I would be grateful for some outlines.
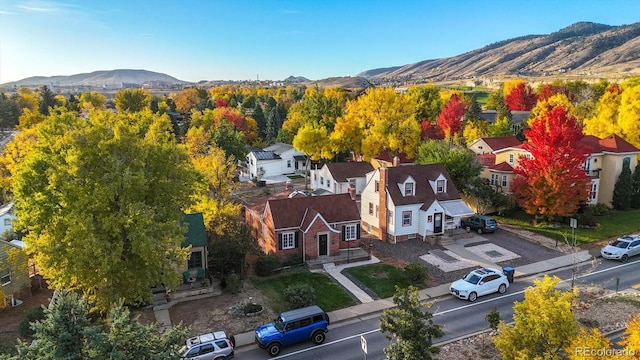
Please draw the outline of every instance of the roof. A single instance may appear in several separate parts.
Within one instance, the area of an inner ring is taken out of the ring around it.
[[[185,214],[183,221],[187,224],[188,228],[187,232],[185,236],[185,240],[182,244],[182,248],[190,245],[193,247],[202,247],[206,246],[208,242],[205,228],[203,214],[201,213],[193,213],[191,214]]]
[[[398,167],[385,168],[387,173],[387,192],[395,205],[425,204],[430,205],[434,200],[443,201],[460,199],[460,196],[443,164],[431,164],[427,165],[409,165]],[[399,187],[394,185],[403,182],[409,175],[416,181],[415,192],[415,196],[403,196]],[[433,190],[429,181],[434,181],[442,174],[447,180],[447,185],[446,192],[437,194]]]
[[[613,134],[601,139],[595,136],[590,135],[586,135],[579,141],[584,145],[590,148],[592,153],[608,152],[611,153],[629,153],[640,152],[640,150],[617,135]]]
[[[4,215],[8,213],[12,210],[14,203],[15,202],[10,202],[5,204],[0,207],[0,216]]]
[[[306,156],[304,155],[294,155],[294,160],[299,161],[306,161]]]
[[[281,143],[277,143],[272,145],[265,148],[264,147],[264,151],[269,151],[274,152],[274,153],[279,155],[289,150],[293,149],[293,146],[289,144]]]
[[[470,208],[464,201],[460,200],[454,200],[450,201],[444,201],[439,203],[444,209],[446,214],[453,217],[463,216],[467,216],[475,214],[475,211]]]
[[[510,147],[514,147],[523,143],[514,136],[506,136],[504,137],[493,137],[481,138],[493,151],[502,149]]]
[[[258,147],[249,145],[245,145],[245,150],[248,152],[246,153],[258,151],[260,151],[264,150]]]
[[[250,152],[253,153],[257,160],[268,160],[281,159],[281,157],[277,154],[271,151],[254,151]]]
[[[356,221],[360,221],[360,213],[357,205],[350,195],[351,194],[337,194],[320,196],[302,197],[269,200],[267,204],[271,211],[271,215],[273,219],[274,229],[292,228],[299,227],[303,224],[305,217],[309,211],[318,213],[329,223]]]
[[[366,174],[374,170],[373,166],[367,162],[343,162],[339,163],[328,163],[324,165],[328,170],[331,174],[334,180],[338,182],[346,182],[350,178],[361,177],[365,177],[365,173]]]
[[[490,171],[491,170],[506,172],[513,172],[514,168],[506,162],[501,162],[501,163],[490,166],[489,167]]]
[[[525,122],[529,117],[531,111],[511,111],[512,119],[512,124],[519,124]],[[480,113],[479,116],[482,119],[487,121],[491,123],[495,122],[497,115],[497,110],[488,110]]]
[[[476,155],[476,158],[480,164],[487,167],[492,166],[495,164],[496,156],[495,154],[489,153],[484,153],[486,154],[482,154]]]
[[[393,160],[391,156],[388,151],[384,151],[374,157],[374,159],[392,164]],[[414,159],[409,159],[407,155],[408,154],[400,153],[396,155],[399,159],[399,164],[412,164],[414,163]]]

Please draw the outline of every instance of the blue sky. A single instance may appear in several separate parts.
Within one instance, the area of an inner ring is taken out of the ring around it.
[[[590,21],[614,26],[640,22],[640,0],[555,0],[522,1],[438,0],[305,0],[287,1],[265,0],[79,0],[57,1],[0,0],[0,84],[32,76],[70,75],[101,70],[124,69],[142,69],[164,73],[186,81],[215,80],[280,80],[290,76],[303,76],[313,80],[336,76],[353,76],[364,70],[408,64],[424,60],[453,56],[502,40],[529,34],[548,34],[579,21]]]

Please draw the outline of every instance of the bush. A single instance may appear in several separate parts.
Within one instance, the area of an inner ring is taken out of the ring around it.
[[[500,320],[500,315],[496,307],[492,307],[494,308],[485,316],[486,321],[490,324],[491,329],[496,330],[498,327]]]
[[[224,290],[229,293],[233,294],[237,294],[241,292],[243,285],[243,281],[238,274],[234,273],[232,273],[226,277],[224,283]]]
[[[286,258],[282,263],[282,266],[294,266],[301,265],[303,262],[303,258],[301,254],[292,254]]]
[[[41,306],[37,306],[26,311],[23,316],[18,326],[18,333],[21,338],[27,339],[31,339],[33,336],[33,331],[31,328],[31,323],[37,321],[45,319],[44,308]]]
[[[408,279],[414,284],[423,284],[426,279],[427,275],[426,268],[421,265],[414,263],[410,263],[405,266],[404,271]]]
[[[312,305],[315,303],[315,289],[311,286],[307,284],[298,284],[287,287],[283,292],[283,297],[284,299],[291,309],[295,309],[304,307]]]
[[[587,327],[592,328],[598,328],[599,326],[599,324],[597,320],[595,320],[587,318],[579,318],[578,321],[580,323]]]
[[[256,260],[255,269],[257,275],[262,277],[272,275],[276,269],[280,267],[280,259],[276,255],[272,254],[263,254]]]
[[[595,216],[600,216],[607,215],[611,212],[611,208],[604,204],[600,203],[594,205],[590,205],[590,207],[592,207],[594,217]]]

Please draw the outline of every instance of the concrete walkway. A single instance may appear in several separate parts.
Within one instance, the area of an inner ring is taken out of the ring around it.
[[[334,266],[328,266],[324,269],[310,270],[313,272],[325,272],[332,277],[349,292],[361,303],[366,303],[374,301],[369,294],[368,294],[342,274],[342,270],[346,268],[371,264],[380,262],[375,256],[371,256],[371,260],[363,261],[355,263],[346,264]]]

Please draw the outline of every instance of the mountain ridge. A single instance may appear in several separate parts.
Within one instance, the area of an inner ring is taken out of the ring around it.
[[[41,85],[74,86],[83,85],[90,86],[105,86],[123,84],[133,84],[140,85],[147,82],[157,82],[175,85],[180,84],[188,84],[189,82],[183,81],[166,74],[140,69],[115,69],[113,70],[100,70],[87,73],[82,73],[70,75],[42,76],[36,76],[27,78],[12,82],[1,84],[3,86],[28,86]]]

